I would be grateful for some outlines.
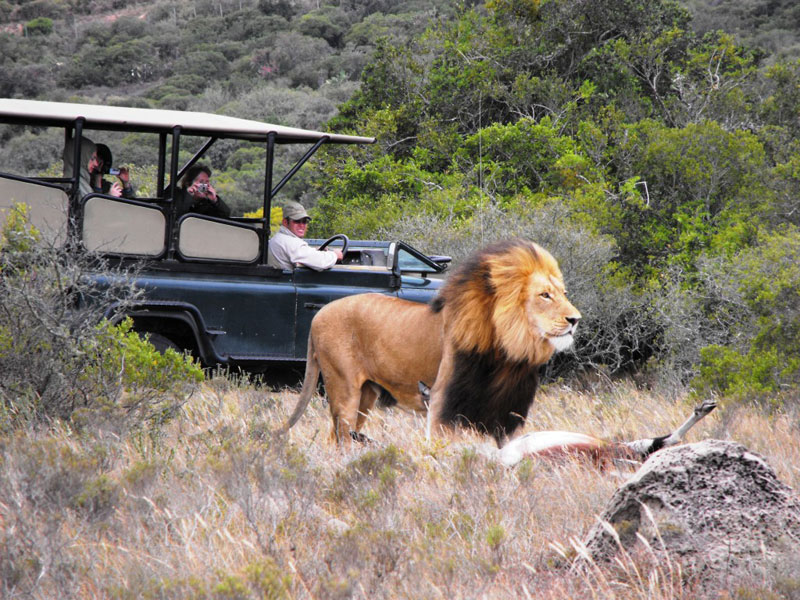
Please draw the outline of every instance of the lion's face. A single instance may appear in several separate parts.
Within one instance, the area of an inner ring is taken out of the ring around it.
[[[524,422],[538,385],[538,367],[547,362],[555,352],[564,350],[571,345],[580,313],[567,299],[562,275],[556,260],[548,251],[532,242],[523,240],[505,240],[489,246],[465,262],[450,277],[441,292],[438,304],[443,314],[443,357],[431,395],[429,417],[429,432],[441,426],[450,427],[467,423],[493,436],[499,445]]]
[[[564,351],[572,345],[577,324],[581,317],[580,313],[567,299],[564,285],[559,273],[540,272],[530,275],[526,311],[531,331],[538,335],[552,347],[552,351],[557,352]]]
[[[492,311],[494,347],[501,350],[513,361],[526,361],[532,364],[542,364],[551,358],[553,353],[567,349],[572,343],[576,325],[581,316],[577,309],[567,299],[562,275],[557,262],[546,250],[531,242],[519,242],[503,252],[489,256],[486,261],[494,293]],[[476,316],[471,319],[470,326],[480,322]]]

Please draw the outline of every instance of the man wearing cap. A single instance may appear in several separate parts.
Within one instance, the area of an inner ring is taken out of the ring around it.
[[[292,269],[299,264],[319,271],[331,268],[338,261],[342,259],[342,252],[337,249],[329,249],[321,251],[310,247],[308,243],[302,239],[305,235],[308,222],[311,220],[305,209],[299,202],[289,201],[283,206],[283,217],[282,224],[278,232],[269,242],[269,265],[287,269]]]

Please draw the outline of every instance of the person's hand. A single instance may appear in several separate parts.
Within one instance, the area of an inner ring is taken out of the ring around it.
[[[342,261],[343,257],[343,254],[341,250],[337,249],[333,249],[329,251],[331,251],[335,253],[337,257],[337,262],[338,262]]]
[[[128,189],[130,186],[130,175],[129,171],[127,167],[120,167],[119,172],[117,176],[122,184],[123,188]]]
[[[213,203],[216,203],[218,198],[215,190],[211,184],[207,184],[207,191],[204,192],[199,190],[197,183],[193,183],[187,190],[193,197],[198,198],[205,198],[209,200]]]
[[[122,186],[119,182],[115,182],[111,184],[108,194],[112,196],[117,197],[121,197],[123,190]]]

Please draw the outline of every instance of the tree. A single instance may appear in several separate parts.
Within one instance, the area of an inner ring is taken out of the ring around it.
[[[612,231],[620,244],[623,260],[641,274],[662,268],[666,261],[678,261],[691,270],[696,257],[707,248],[718,251],[739,249],[748,243],[759,221],[768,210],[768,199],[772,195],[766,185],[768,166],[763,146],[753,134],[741,131],[728,132],[712,122],[673,129],[648,120],[637,125],[625,128],[621,134],[626,140],[611,150],[615,177],[621,179],[640,178],[648,187],[645,201],[622,204],[622,219]]]
[[[331,47],[341,48],[343,44],[343,38],[350,25],[350,21],[347,15],[339,8],[327,6],[303,15],[297,20],[295,27],[299,33],[309,37],[325,39]]]
[[[294,31],[278,33],[273,42],[270,56],[277,68],[278,75],[288,77],[293,87],[304,85],[316,90],[330,75],[325,61],[333,52],[330,46],[322,39],[307,36]]]
[[[52,19],[45,17],[38,17],[33,19],[26,24],[25,28],[28,35],[47,35],[51,33],[53,29],[53,23]]]
[[[776,406],[785,398],[792,398],[800,379],[800,253],[800,231],[793,227],[786,227],[761,236],[757,245],[746,249],[716,267],[713,279],[724,284],[719,288],[725,292],[723,299],[736,306],[736,320],[731,323],[730,337],[727,344],[710,345],[701,351],[700,373],[693,383],[699,393],[717,392],[740,400],[770,399]]]

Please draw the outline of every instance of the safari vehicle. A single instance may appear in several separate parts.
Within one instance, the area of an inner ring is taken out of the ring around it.
[[[113,265],[139,264],[135,284],[144,291],[143,300],[123,316],[131,316],[136,331],[148,335],[156,347],[191,351],[205,365],[227,365],[258,371],[274,363],[304,362],[311,319],[324,304],[344,296],[374,291],[426,303],[442,283],[436,276],[447,267],[448,257],[429,257],[401,241],[351,241],[342,233],[328,240],[308,240],[321,248],[335,241],[343,244],[344,261],[327,271],[319,272],[303,267],[285,271],[268,265],[270,208],[277,194],[323,144],[370,144],[374,138],[324,133],[213,114],[8,99],[0,99],[0,123],[52,128],[64,139],[64,177],[44,177],[10,174],[0,164],[0,224],[17,201],[27,203],[32,223],[57,243],[104,256]],[[234,217],[225,219],[193,214],[178,215],[174,201],[178,180],[219,140],[238,140],[264,145],[263,218]],[[80,191],[89,152],[85,131],[138,132],[158,136],[156,197],[127,199]],[[275,154],[299,143],[308,149],[276,183]],[[180,164],[179,151],[189,136],[200,149],[184,164]]]

